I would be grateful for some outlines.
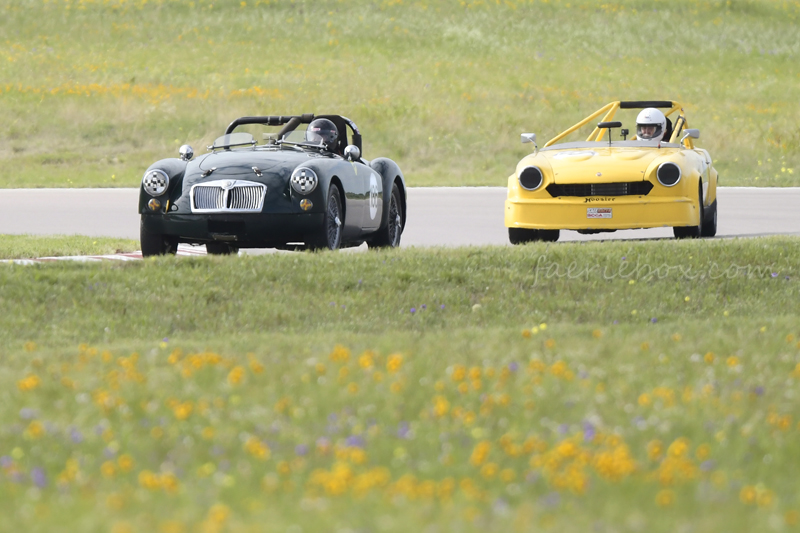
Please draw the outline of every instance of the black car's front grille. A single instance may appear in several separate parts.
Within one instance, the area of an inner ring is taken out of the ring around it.
[[[236,181],[219,181],[194,185],[191,192],[192,212],[218,213],[223,212],[261,212],[266,189],[265,185],[252,182]]]
[[[638,181],[636,182],[602,183],[578,184],[550,184],[546,189],[551,196],[556,197],[566,196],[571,197],[612,196],[646,195],[652,190],[653,186],[649,181]]]

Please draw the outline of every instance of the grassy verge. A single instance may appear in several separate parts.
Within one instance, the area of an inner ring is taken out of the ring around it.
[[[0,5],[0,32],[7,37],[0,45],[0,109],[0,162],[15,170],[0,177],[0,187],[77,187],[138,186],[143,170],[154,160],[175,155],[180,144],[190,142],[199,153],[238,115],[338,112],[354,119],[364,132],[364,157],[388,156],[398,161],[411,185],[501,185],[527,149],[518,143],[521,131],[534,131],[545,141],[610,100],[672,98],[685,102],[691,126],[702,129],[701,143],[715,159],[725,185],[800,185],[798,114],[798,45],[794,36],[800,10],[798,3],[772,0],[645,2],[641,0],[599,1],[439,2],[286,2],[221,0],[211,3],[180,0],[59,2],[28,0]]]
[[[80,236],[43,236],[21,235],[0,235],[0,259],[14,259],[92,255],[104,255],[136,251],[140,249],[138,241],[126,239],[104,238]]]
[[[167,258],[120,265],[51,264],[29,267],[0,265],[1,342],[0,506],[10,528],[34,531],[57,527],[121,531],[270,530],[278,531],[357,530],[404,531],[424,527],[444,531],[609,529],[658,531],[791,529],[799,523],[800,501],[796,486],[798,362],[798,239],[773,238],[711,242],[618,242],[348,254],[287,254],[243,257]]]

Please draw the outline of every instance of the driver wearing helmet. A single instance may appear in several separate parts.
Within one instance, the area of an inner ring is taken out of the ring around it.
[[[646,108],[639,113],[636,120],[637,125],[636,136],[638,140],[645,141],[653,141],[658,142],[662,140],[666,130],[666,117],[660,110],[653,108]]]
[[[304,139],[308,142],[321,145],[327,150],[334,151],[338,137],[338,130],[334,123],[328,119],[320,118],[312,121],[307,128]]]

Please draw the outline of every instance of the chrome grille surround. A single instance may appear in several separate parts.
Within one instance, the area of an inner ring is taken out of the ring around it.
[[[192,213],[257,213],[262,211],[264,200],[267,190],[266,185],[259,183],[243,180],[228,179],[201,183],[193,185],[190,190],[191,208]]]

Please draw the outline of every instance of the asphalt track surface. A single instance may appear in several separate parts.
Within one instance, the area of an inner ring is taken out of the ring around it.
[[[0,234],[63,235],[82,235],[139,239],[139,217],[137,213],[138,189],[0,189]],[[402,238],[402,247],[508,245],[507,230],[503,224],[504,202],[507,190],[503,187],[471,187],[465,188],[409,188],[407,225]],[[800,188],[753,188],[721,187],[718,191],[718,238],[749,237],[772,235],[800,235]],[[655,228],[642,230],[623,230],[612,233],[582,235],[574,231],[562,231],[560,241],[672,238],[672,228]]]

